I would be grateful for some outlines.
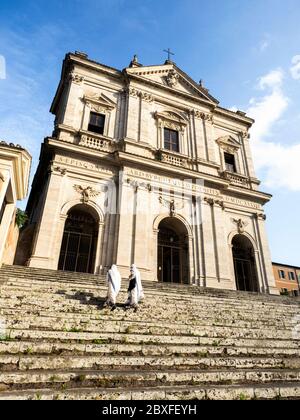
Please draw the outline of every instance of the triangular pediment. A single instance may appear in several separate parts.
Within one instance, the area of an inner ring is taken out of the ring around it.
[[[116,106],[116,104],[109,98],[104,94],[102,92],[99,96],[99,94],[89,94],[84,96],[84,101],[87,103],[92,103],[101,106],[111,109],[115,108]]]
[[[226,146],[231,148],[238,149],[241,147],[241,144],[233,137],[229,135],[228,136],[224,136],[219,138],[216,140],[218,144],[222,146]]]
[[[154,66],[144,66],[128,68],[125,70],[128,75],[134,76],[149,82],[149,83],[162,85],[169,89],[196,97],[214,104],[218,104],[219,102],[209,94],[208,90],[204,88],[194,81],[174,64],[164,64],[166,65]]]

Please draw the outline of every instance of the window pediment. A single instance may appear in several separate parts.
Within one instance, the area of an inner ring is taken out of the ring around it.
[[[188,122],[187,121],[181,114],[174,111],[165,111],[161,112],[156,112],[155,115],[160,127],[162,127],[170,129],[179,131],[183,131],[185,127],[186,127]]]
[[[229,153],[235,153],[241,148],[241,144],[234,138],[231,136],[225,136],[217,139],[216,141],[223,150]]]
[[[111,112],[116,106],[116,104],[110,99],[102,93],[99,95],[85,95],[84,97],[84,101],[87,106],[92,110],[99,113],[104,113]]]

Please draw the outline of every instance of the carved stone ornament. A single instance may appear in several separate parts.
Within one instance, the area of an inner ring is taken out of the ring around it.
[[[223,211],[224,209],[225,211],[225,204],[223,200],[211,198],[212,197],[206,197],[205,196],[204,201],[211,206],[213,206],[217,205],[221,207]]]
[[[149,183],[144,182],[142,181],[134,180],[130,178],[127,178],[127,184],[128,184],[133,187],[136,192],[141,188],[146,190],[150,192],[152,191],[152,185]]]
[[[245,139],[249,139],[250,137],[250,133],[246,131],[242,131],[239,133],[242,138]]]
[[[140,95],[141,99],[145,101],[146,102],[152,103],[154,100],[154,99],[153,95],[150,94],[146,92],[140,92]]]
[[[257,219],[263,220],[266,221],[267,220],[267,216],[263,213],[258,213],[260,214],[256,214]]]
[[[174,69],[172,71],[171,69],[168,75],[167,75],[165,79],[168,86],[172,88],[176,87],[179,81],[179,76]]]
[[[182,210],[184,207],[184,202],[175,201],[174,199],[170,200],[167,200],[160,196],[159,199],[160,204],[169,209],[170,217],[175,217],[176,215],[177,210]]]
[[[59,166],[54,166],[53,169],[54,171],[59,172],[62,176],[63,174],[63,176],[67,174],[67,169]]]
[[[241,219],[232,219],[232,222],[236,224],[237,225],[237,229],[240,234],[243,234],[245,232],[245,228],[248,226],[248,222],[246,222]]]
[[[129,86],[128,91],[129,96],[136,98],[138,98],[140,93],[137,89],[130,87]]]
[[[214,122],[214,116],[212,114],[206,113],[196,110],[194,110],[194,114],[195,118],[200,119],[204,121],[207,121],[213,124]]]
[[[72,72],[69,77],[72,82],[79,85],[84,81],[84,77],[74,72]]]
[[[91,198],[96,197],[99,195],[100,195],[100,191],[98,191],[91,187],[90,186],[86,187],[85,188],[79,185],[74,185],[74,187],[75,191],[82,195],[82,202],[86,204],[87,203],[89,202]]]
[[[5,182],[5,178],[3,174],[2,173],[1,171],[0,173],[0,180],[3,182]]]

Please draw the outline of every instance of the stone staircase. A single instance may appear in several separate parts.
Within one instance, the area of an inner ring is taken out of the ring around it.
[[[0,269],[0,399],[132,399],[136,400],[159,399],[300,399],[300,302],[295,299],[166,284],[144,283],[146,299],[140,306],[138,312],[124,311],[121,304],[114,313],[102,308],[106,291],[104,279],[96,276],[7,266]],[[124,281],[119,301],[125,302],[127,281]]]

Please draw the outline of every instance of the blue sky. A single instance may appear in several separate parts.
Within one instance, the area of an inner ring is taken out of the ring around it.
[[[48,111],[59,80],[62,61],[66,52],[78,50],[87,52],[92,59],[122,69],[128,65],[133,55],[137,53],[141,62],[146,65],[163,63],[165,56],[162,50],[169,47],[177,54],[173,61],[197,81],[203,79],[206,87],[220,100],[222,106],[248,111],[258,121],[252,132],[252,144],[258,176],[262,179],[262,190],[270,192],[275,196],[266,208],[268,219],[267,224],[273,260],[299,265],[298,239],[300,235],[299,211],[300,203],[300,94],[300,4],[299,0],[183,0],[80,0],[52,1],[38,0],[10,1],[2,0],[0,4],[0,138],[24,145],[34,155],[33,172],[36,167],[41,143],[44,137],[52,133],[53,117]]]

